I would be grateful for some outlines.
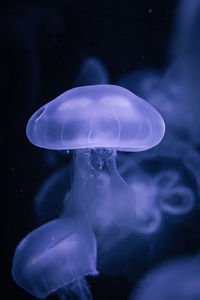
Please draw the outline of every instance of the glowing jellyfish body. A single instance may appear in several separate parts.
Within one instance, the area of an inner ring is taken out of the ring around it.
[[[151,299],[158,300],[174,300],[178,299],[185,300],[200,299],[200,288],[199,281],[200,275],[199,260],[197,261],[190,257],[183,257],[185,258],[178,259],[163,263],[162,265],[149,272],[143,279],[136,290],[128,300],[147,300]]]
[[[45,224],[32,232],[21,241],[17,248],[15,253],[12,274],[17,284],[36,297],[42,299],[75,281],[80,280],[87,275],[93,275],[97,274],[96,267],[96,261],[91,254],[95,249],[95,241],[88,239],[87,232],[83,232],[85,228],[81,226],[82,224],[75,219],[60,218]]]
[[[30,141],[37,146],[49,149],[97,149],[97,160],[101,161],[101,165],[99,171],[106,162],[110,175],[110,195],[109,199],[111,212],[114,216],[115,221],[119,231],[125,235],[130,234],[133,217],[134,201],[133,191],[120,176],[117,170],[115,159],[116,155],[116,150],[129,151],[142,151],[150,148],[158,144],[163,137],[165,128],[163,119],[157,111],[149,104],[126,89],[112,85],[96,85],[90,86],[75,88],[64,93],[38,110],[30,119],[27,126],[27,135]],[[125,201],[121,200],[125,197]],[[107,149],[105,151],[100,149]]]

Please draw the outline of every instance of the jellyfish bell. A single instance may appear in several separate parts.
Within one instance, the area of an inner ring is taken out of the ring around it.
[[[94,240],[90,238],[81,223],[74,219],[60,218],[47,223],[28,234],[19,244],[15,252],[12,269],[12,275],[17,284],[35,297],[42,299],[55,292],[59,292],[60,289],[67,289],[68,286],[73,283],[81,280],[88,275],[97,275],[96,266],[96,261],[91,253],[95,253],[95,244]]]
[[[149,104],[126,89],[118,86],[110,85],[93,85],[72,89],[62,94],[54,100],[48,103],[42,107],[32,116],[27,125],[27,135],[30,141],[35,145],[43,148],[60,150],[86,148],[108,148],[125,151],[141,151],[149,149],[156,145],[162,140],[165,130],[164,121],[158,112]]]
[[[74,88],[62,94],[52,101],[45,105],[33,114],[28,123],[26,132],[29,139],[34,145],[44,148],[56,150],[63,150],[68,149],[75,150],[73,154],[77,157],[76,162],[82,162],[76,167],[86,183],[83,194],[85,195],[89,194],[95,198],[99,188],[93,183],[91,186],[91,178],[98,177],[102,168],[106,163],[110,177],[110,181],[109,208],[119,232],[123,236],[129,235],[132,231],[131,226],[133,221],[134,205],[134,196],[132,188],[125,182],[118,172],[116,164],[116,151],[129,151],[134,152],[147,150],[158,144],[162,140],[165,129],[164,121],[158,112],[149,104],[126,89],[115,85],[94,85],[82,87]],[[96,158],[100,163],[98,167],[91,163],[91,148],[96,154]]]

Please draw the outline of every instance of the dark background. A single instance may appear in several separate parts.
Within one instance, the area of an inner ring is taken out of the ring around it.
[[[34,299],[30,295],[18,287],[12,279],[10,274],[13,254],[17,245],[22,238],[37,226],[32,207],[34,197],[45,177],[53,171],[54,167],[46,164],[44,157],[45,150],[35,147],[28,142],[25,132],[26,123],[35,110],[64,91],[73,87],[73,83],[79,71],[80,65],[88,56],[95,56],[102,60],[109,71],[111,82],[113,83],[128,72],[145,67],[158,67],[163,68],[171,61],[168,51],[169,39],[177,1],[173,0],[155,1],[157,0],[109,0],[89,1],[71,0],[15,2],[9,1],[0,4],[0,83],[1,95],[0,142],[2,163],[1,164],[1,180],[2,184],[1,205],[1,294],[5,293],[4,299]],[[113,279],[105,276],[101,276],[91,281],[91,288],[94,299],[126,299],[131,285],[123,278],[117,278]],[[56,166],[62,166],[65,162],[65,158],[60,156]]]

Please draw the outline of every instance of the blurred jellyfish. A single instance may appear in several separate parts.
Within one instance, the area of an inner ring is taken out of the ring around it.
[[[200,193],[200,183],[198,173],[200,166],[200,157],[197,151],[190,145],[180,142],[173,145],[164,141],[159,148],[147,153],[143,152],[133,158],[129,153],[129,158],[125,158],[123,153],[119,157],[119,170],[130,186],[135,182],[139,181],[141,185],[146,185],[146,188],[149,192],[145,198],[153,199],[148,204],[154,209],[171,214],[180,215],[190,213],[196,204],[195,195]],[[133,169],[136,170],[137,180],[132,172]],[[143,206],[143,212],[148,215],[145,211]],[[147,188],[148,182],[150,187]],[[146,194],[142,192],[144,196]],[[150,200],[144,200],[144,202]]]
[[[149,272],[141,281],[136,289],[129,298],[129,300],[145,300],[149,299],[160,300],[174,300],[178,299],[187,300],[195,300],[200,299],[200,287],[199,283],[200,273],[199,259],[193,261],[193,257],[187,256],[189,257],[184,257],[165,262],[160,265]]]
[[[13,262],[12,275],[18,285],[34,296],[41,299],[45,298],[50,294],[57,292],[61,297],[61,299],[65,299],[66,293],[70,290],[82,299],[91,299],[91,295],[84,278],[85,276],[99,274],[96,270],[95,249],[95,241],[88,229],[84,224],[83,220],[75,218],[65,218],[63,217],[50,222],[33,231],[22,240],[18,246],[15,253]],[[82,204],[78,202],[79,210]]]
[[[91,172],[94,168],[96,175],[88,171],[88,177],[93,184],[87,188],[87,193],[91,195],[90,199],[95,198],[99,188],[94,177],[100,174],[105,161],[110,175],[109,200],[111,214],[120,234],[129,235],[132,230],[134,203],[133,190],[126,183],[118,173],[115,160],[116,156],[116,150],[139,152],[151,148],[160,142],[163,137],[165,128],[162,118],[157,111],[156,111],[144,101],[125,89],[114,85],[97,85],[77,88],[64,93],[53,101],[39,109],[32,117],[27,126],[27,136],[33,144],[50,149],[82,149],[81,151],[87,154],[87,165],[91,164]],[[89,160],[93,161],[92,165]],[[123,197],[126,201],[122,201]]]
[[[135,210],[133,232],[135,233],[124,240],[117,238],[114,231],[110,228],[104,232],[103,229],[97,237],[98,249],[98,269],[105,274],[116,276],[124,276],[131,280],[137,280],[142,274],[148,266],[158,262],[160,258],[165,258],[171,255],[171,251],[178,253],[186,252],[186,248],[191,249],[191,242],[185,243],[185,240],[193,239],[194,234],[194,227],[197,235],[199,234],[198,226],[193,226],[196,221],[198,225],[199,214],[199,203],[198,198],[200,194],[199,170],[200,168],[200,157],[198,153],[191,145],[178,142],[175,144],[166,143],[165,138],[160,146],[155,148],[150,151],[140,152],[134,154],[120,152],[118,155],[118,167],[121,175],[134,190],[135,202]]]
[[[88,57],[88,58],[84,60],[83,64],[81,65],[79,73],[74,83],[75,88],[76,87],[79,86],[94,85],[101,84],[105,84],[109,83],[109,75],[102,61],[95,57]]]

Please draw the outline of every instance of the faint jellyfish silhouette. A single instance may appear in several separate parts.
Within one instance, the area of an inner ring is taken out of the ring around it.
[[[122,176],[130,186],[136,185],[137,189],[134,189],[135,197],[135,210],[133,230],[134,234],[123,240],[118,239],[113,231],[104,232],[98,241],[99,247],[98,255],[99,269],[100,271],[113,276],[125,276],[131,280],[136,280],[137,273],[141,275],[144,271],[143,266],[158,262],[161,257],[170,255],[170,249],[174,249],[176,253],[185,252],[187,247],[188,251],[192,251],[190,243],[184,244],[184,239],[194,234],[194,215],[198,214],[198,209],[199,205],[198,201],[200,184],[199,183],[200,156],[192,146],[182,141],[174,140],[174,144],[170,142],[166,143],[166,137],[161,144],[150,151],[146,151],[135,153],[127,153],[119,152],[117,162],[119,171]],[[162,207],[162,190],[168,187],[165,191],[166,195],[170,190],[180,186],[189,188],[192,194],[190,201],[191,208],[185,214],[182,208],[182,204],[178,207],[179,215],[166,211]],[[159,218],[150,218],[152,209],[159,210]],[[156,246],[162,241],[162,249]],[[177,241],[181,239],[179,243],[172,243],[172,240]],[[192,207],[193,196],[196,201]],[[139,219],[140,213],[145,219]],[[195,226],[195,230],[198,230],[198,226]],[[187,227],[184,227],[187,221]]]
[[[109,75],[106,69],[106,68],[101,60],[95,57],[87,57],[83,62],[80,68],[79,74],[78,75],[74,83],[75,88],[76,87],[79,86],[94,85],[101,84],[105,84],[109,83]]]
[[[200,276],[199,259],[195,259],[191,256],[183,257],[162,263],[161,265],[148,272],[146,276],[142,279],[135,291],[134,289],[128,300],[145,300],[149,299],[160,300],[174,300],[178,299],[187,300],[194,300],[200,299],[200,289],[199,280]]]
[[[113,216],[113,221],[118,229],[120,235],[125,236],[129,235],[132,231],[132,227],[134,211],[134,196],[132,188],[123,180],[118,171],[116,165],[116,150],[137,152],[146,150],[158,144],[163,137],[165,129],[164,121],[158,112],[150,105],[140,98],[125,89],[118,86],[110,85],[98,85],[94,86],[90,86],[75,88],[64,93],[54,100],[40,108],[30,119],[27,126],[27,136],[32,143],[38,146],[50,149],[83,149],[81,150],[76,150],[75,153],[85,153],[85,159],[91,168],[86,175],[88,185],[85,189],[85,195],[90,193],[90,199],[95,198],[98,193],[99,187],[96,183],[96,179],[101,172],[106,161],[107,168],[110,175],[109,200],[110,209]]]

